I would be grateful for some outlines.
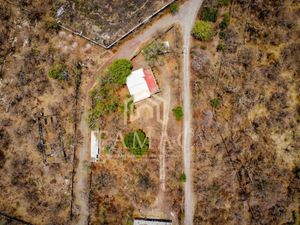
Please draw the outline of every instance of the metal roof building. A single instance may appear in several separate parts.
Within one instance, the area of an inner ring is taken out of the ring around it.
[[[134,219],[134,225],[172,225],[172,221],[170,220],[155,219],[143,218],[138,218]]]
[[[145,99],[150,97],[153,94],[157,93],[159,90],[153,74],[151,70],[152,69],[146,69],[140,68],[140,69],[133,71],[127,78],[126,83],[131,96],[133,97],[133,102],[138,102]]]

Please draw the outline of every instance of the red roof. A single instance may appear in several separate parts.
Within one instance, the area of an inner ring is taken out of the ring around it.
[[[146,82],[148,86],[149,90],[151,94],[155,94],[155,93],[159,92],[159,89],[153,74],[151,69],[144,69],[144,73]]]

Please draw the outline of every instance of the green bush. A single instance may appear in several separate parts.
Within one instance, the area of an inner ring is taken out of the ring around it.
[[[179,3],[177,2],[173,2],[175,3],[170,4],[169,8],[172,14],[176,14],[179,10]]]
[[[90,93],[91,98],[92,102],[91,107],[89,110],[88,123],[91,128],[98,128],[98,122],[100,118],[118,110],[120,105],[120,99],[116,93],[126,82],[127,76],[131,73],[132,65],[130,61],[126,59],[118,59],[114,61],[107,69],[105,73],[101,78],[98,84]]]
[[[105,146],[104,148],[104,152],[105,154],[109,154],[113,151],[112,150],[110,146]]]
[[[192,33],[195,38],[200,40],[203,41],[208,41],[212,40],[212,39],[214,35],[214,29],[211,23],[209,22],[204,21],[200,20],[197,20],[194,25],[193,30],[192,28]]]
[[[219,34],[219,38],[223,40],[226,38],[226,32],[224,31],[220,31]]]
[[[91,107],[89,111],[89,116],[88,118],[90,127],[93,128],[97,128],[98,126],[97,122],[98,122],[100,118],[110,113],[115,112],[118,108],[120,100],[119,99],[115,94],[115,92],[116,88],[112,85],[108,83],[100,83],[90,92],[91,100]]]
[[[132,154],[138,157],[143,155],[148,151],[149,147],[149,139],[143,131],[139,129],[133,132],[127,133],[124,138],[124,142],[125,146],[129,149]]]
[[[230,15],[226,13],[227,14],[224,14],[223,20],[221,22],[219,26],[220,26],[220,29],[224,30],[225,29],[229,26],[230,20]]]
[[[119,99],[115,94],[115,90],[116,90],[112,85],[108,84],[103,84],[103,83],[93,89],[90,94],[92,102],[92,103],[91,107],[89,111],[89,117],[88,117],[90,128],[95,128],[99,125],[97,124],[96,124],[99,119],[100,118],[113,112],[117,111],[119,105],[120,100]]]
[[[225,44],[224,43],[220,43],[216,46],[218,47],[216,48],[218,52],[220,51],[224,52],[225,50]]]
[[[42,25],[45,30],[50,31],[54,31],[58,32],[60,29],[59,23],[53,18],[52,17],[44,19]]]
[[[179,178],[181,182],[186,182],[186,175],[183,173],[182,173]]]
[[[126,79],[130,74],[132,69],[132,65],[130,61],[126,59],[116,59],[118,60],[114,60],[110,66],[108,68],[106,72],[106,74],[110,76],[111,80],[115,83],[119,85],[123,85],[126,83]]]
[[[181,106],[179,106],[174,108],[173,107],[172,111],[177,121],[178,120],[179,121],[180,119],[181,121],[184,115],[183,110]]]
[[[207,48],[208,47],[204,45],[200,45],[200,47],[202,50],[206,50]]]
[[[211,100],[210,103],[213,108],[218,108],[221,104],[221,103],[220,99],[216,98],[215,98]]]
[[[228,6],[230,2],[230,0],[219,0],[219,4],[222,6]]]
[[[54,79],[61,80],[66,80],[67,78],[68,73],[67,70],[66,65],[63,63],[58,62],[54,63],[48,72],[48,76]]]
[[[217,16],[218,10],[212,7],[204,7],[202,15],[202,20],[212,22],[216,22],[217,18]]]

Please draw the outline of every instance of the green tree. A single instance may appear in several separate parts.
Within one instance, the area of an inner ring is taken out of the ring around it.
[[[179,178],[180,181],[182,182],[186,182],[186,175],[183,173],[182,173]]]
[[[172,111],[177,121],[178,119],[178,121],[181,120],[182,120],[183,116],[184,115],[183,110],[181,106],[178,106],[174,108],[173,107]]]
[[[170,4],[169,8],[172,14],[176,14],[179,10],[179,3],[177,2],[173,2],[175,3]]]
[[[125,145],[129,150],[132,154],[138,157],[142,156],[148,151],[149,147],[149,139],[144,132],[140,129],[135,131],[127,133],[124,138],[124,143]]]
[[[212,22],[216,22],[217,18],[218,10],[213,7],[209,6],[211,7],[204,7],[202,16],[202,20]]]
[[[42,25],[45,30],[48,31],[53,31],[58,32],[60,29],[59,23],[53,18],[51,17],[47,18],[46,17],[43,21]]]
[[[66,80],[68,75],[67,69],[65,64],[60,62],[55,62],[57,63],[54,63],[48,72],[48,76],[54,79],[61,80]]]
[[[127,59],[116,59],[118,60],[114,60],[111,65],[107,68],[106,74],[110,76],[111,80],[115,83],[119,85],[123,85],[126,83],[126,79],[130,74],[132,69],[132,65],[130,61]]]
[[[230,0],[219,0],[219,4],[222,6],[228,6],[230,2]]]
[[[209,22],[204,21],[200,20],[197,20],[194,25],[193,30],[192,28],[192,33],[195,38],[200,40],[203,41],[208,41],[212,40],[212,39],[214,35],[214,29],[211,23]]]
[[[99,125],[99,119],[104,116],[108,115],[110,113],[118,111],[120,104],[120,99],[116,93],[126,82],[127,76],[131,73],[132,65],[130,61],[126,59],[116,59],[112,63],[107,69],[104,75],[100,79],[99,84],[90,92],[91,100],[91,107],[89,111],[88,121],[91,128],[97,128]]]
[[[224,43],[219,43],[216,48],[219,53],[219,51],[224,52],[226,48],[226,47]]]
[[[225,29],[229,26],[230,20],[230,16],[227,12],[226,15],[225,13],[223,19],[220,24],[220,29],[224,30]]]
[[[218,108],[221,104],[221,103],[220,99],[216,98],[215,98],[211,100],[210,103],[213,108]]]
[[[219,38],[223,40],[226,38],[226,32],[224,31],[220,31],[219,34]]]

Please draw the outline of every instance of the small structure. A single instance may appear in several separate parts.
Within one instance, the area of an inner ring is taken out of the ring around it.
[[[159,89],[151,69],[146,69],[140,68],[140,69],[133,71],[127,78],[126,83],[131,96],[132,96],[135,103],[143,100],[160,91],[159,90]]]
[[[169,53],[170,51],[170,45],[168,41],[164,41],[163,43],[165,47],[165,49],[164,53]]]
[[[172,221],[170,220],[155,219],[143,218],[138,218],[134,219],[134,225],[172,225]]]
[[[99,148],[99,142],[97,136],[98,132],[92,131],[91,132],[91,140],[90,149],[91,147],[90,155],[91,161],[94,162],[99,160],[100,153]]]

